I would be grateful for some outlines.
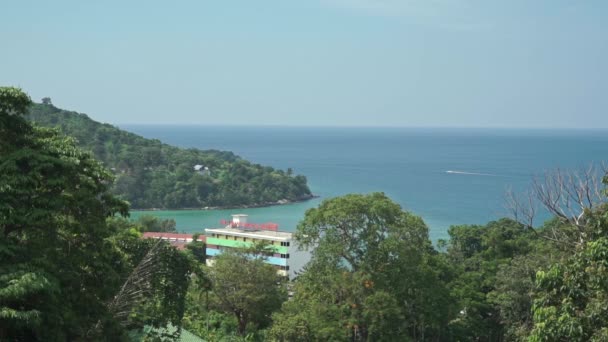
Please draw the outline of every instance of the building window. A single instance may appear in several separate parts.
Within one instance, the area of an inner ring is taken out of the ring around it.
[[[282,258],[286,258],[284,259],[289,258],[289,254],[281,254],[280,258],[281,257]]]
[[[288,271],[289,270],[289,266],[281,266],[281,270],[284,270]]]
[[[288,241],[286,242],[281,242],[281,246],[290,246],[290,242]]]

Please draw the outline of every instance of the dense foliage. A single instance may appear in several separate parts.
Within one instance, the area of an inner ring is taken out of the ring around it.
[[[541,227],[533,228],[511,219],[502,219],[483,225],[452,226],[449,231],[450,239],[433,248],[428,238],[428,229],[420,218],[404,211],[382,193],[367,195],[349,195],[324,201],[318,208],[309,210],[297,229],[297,239],[305,246],[315,247],[312,260],[290,286],[294,296],[273,313],[271,326],[265,329],[260,325],[248,330],[248,340],[293,341],[530,341],[605,341],[608,329],[608,245],[605,234],[608,227],[608,216],[605,206],[586,211],[585,226],[576,227],[588,237],[582,241],[568,232],[573,230],[572,222],[556,219],[548,221]],[[210,340],[223,340],[239,334],[238,321],[226,311],[194,303],[186,315],[189,326],[195,327]],[[235,263],[231,280],[243,285],[249,280],[235,275],[245,271],[243,267]],[[550,238],[553,236],[572,237],[572,241]]]
[[[608,210],[602,209],[588,214],[588,228],[590,239],[575,248],[574,253],[567,253],[565,258],[558,263],[554,263],[551,267],[538,271],[536,278],[536,293],[533,300],[533,311],[534,324],[530,337],[530,341],[551,341],[556,340],[579,341],[608,341]]]
[[[275,316],[277,323],[271,332],[273,337],[285,341],[297,340],[300,330],[306,330],[307,339],[318,340],[360,340],[391,341],[408,337],[412,339],[440,338],[444,332],[438,329],[446,321],[449,307],[444,301],[448,291],[441,283],[426,225],[420,218],[401,210],[400,206],[393,202],[380,192],[369,195],[350,195],[325,201],[316,209],[309,210],[297,229],[297,237],[304,246],[316,246],[312,261],[296,283],[294,300],[285,304],[283,312]],[[293,321],[301,321],[299,325],[292,325]]]
[[[152,215],[140,215],[134,223],[139,227],[141,232],[168,232],[173,233],[177,232],[176,229],[176,221],[173,219],[160,219]]]
[[[452,297],[456,303],[457,311],[448,326],[452,336],[457,340],[500,341],[505,336],[515,339],[519,325],[529,322],[530,301],[527,297],[532,286],[535,270],[528,271],[515,268],[521,262],[530,262],[531,253],[535,248],[539,248],[536,235],[521,224],[509,219],[502,219],[483,226],[474,225],[454,226],[449,229],[450,240],[447,246],[446,257],[454,272],[454,276],[448,282]],[[513,332],[505,330],[511,323],[514,327]]]
[[[179,324],[182,316],[190,263],[190,258],[163,244],[154,248],[149,242],[141,240],[139,231],[112,218],[118,215],[127,215],[128,205],[111,194],[113,175],[94,159],[92,155],[79,149],[73,139],[64,136],[54,129],[42,128],[29,123],[23,117],[30,101],[26,94],[15,88],[0,88],[0,340],[41,341],[92,340],[124,340],[128,329],[141,329],[144,325],[163,326],[169,323]],[[154,265],[143,272],[140,266],[146,258],[155,260]]]
[[[312,260],[292,283],[285,284],[272,267],[264,263],[263,245],[246,250],[225,251],[215,258],[213,267],[205,266],[204,243],[195,241],[183,253],[161,241],[140,239],[142,231],[175,231],[175,222],[142,215],[137,222],[125,219],[129,205],[111,193],[114,175],[93,158],[91,153],[80,150],[73,139],[63,136],[57,130],[35,126],[23,118],[31,100],[17,88],[0,88],[0,340],[47,341],[80,340],[177,339],[182,325],[211,341],[608,341],[608,209],[603,188],[603,203],[587,206],[582,199],[592,193],[584,179],[577,178],[578,191],[567,192],[562,184],[540,194],[559,201],[544,201],[557,215],[538,228],[505,218],[482,225],[460,225],[449,228],[449,239],[432,246],[423,219],[405,211],[382,193],[348,195],[324,201],[318,208],[310,209],[296,229],[296,238],[302,246],[313,248]],[[562,215],[559,206],[566,197],[582,205],[576,216]],[[155,167],[139,169],[130,166],[117,170],[120,179],[141,171],[156,173]],[[223,166],[244,164],[243,168],[257,168],[227,153]],[[83,120],[89,119],[53,109],[49,99],[42,109]],[[135,140],[147,141],[107,126],[108,130]],[[207,179],[220,184],[225,180],[197,174],[194,179]],[[108,157],[106,162],[117,166],[122,158]],[[213,155],[217,152],[193,151],[192,155]],[[182,151],[158,143],[160,150]],[[242,177],[239,182],[246,185],[252,178]],[[294,178],[270,169],[284,179]],[[120,140],[106,140],[109,146]]]
[[[282,277],[278,276],[275,268],[264,262],[264,256],[261,249],[232,249],[224,252],[213,260],[213,267],[206,267],[205,281],[192,290],[206,293],[204,297],[193,298],[193,302],[197,303],[189,313],[187,328],[209,338],[209,330],[206,325],[201,324],[208,315],[212,314],[219,315],[227,321],[233,321],[237,335],[244,336],[247,332],[267,328],[271,321],[270,317],[273,312],[278,310],[287,297]]]
[[[305,176],[292,174],[291,170],[285,171],[250,163],[229,152],[212,150],[182,149],[164,144],[157,140],[148,139],[93,120],[84,114],[66,111],[55,107],[48,100],[46,104],[33,104],[26,118],[42,126],[57,127],[65,134],[76,138],[79,147],[93,152],[94,156],[114,172],[116,179],[112,192],[130,202],[132,208],[183,208],[228,207],[267,205],[285,201],[296,201],[310,198],[311,194]],[[195,172],[195,165],[202,165],[201,170]]]

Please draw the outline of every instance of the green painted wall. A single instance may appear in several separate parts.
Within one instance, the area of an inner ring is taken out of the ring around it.
[[[229,247],[250,247],[254,243],[250,242],[236,241],[232,240],[207,237],[206,244],[222,246]],[[276,253],[287,254],[288,247],[282,246],[271,246],[275,249]]]

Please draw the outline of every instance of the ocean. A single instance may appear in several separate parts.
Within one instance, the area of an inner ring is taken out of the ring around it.
[[[292,168],[296,174],[306,175],[312,192],[321,197],[306,202],[274,207],[235,210],[161,211],[145,212],[164,218],[175,218],[179,232],[201,232],[206,228],[219,226],[219,221],[235,213],[248,213],[250,222],[277,222],[281,230],[293,231],[308,209],[316,206],[325,199],[350,193],[384,192],[405,209],[422,217],[429,227],[431,240],[446,239],[449,226],[460,224],[482,224],[508,215],[505,205],[505,193],[509,189],[519,192],[528,188],[533,177],[555,169],[573,170],[587,167],[592,163],[600,163],[608,158],[608,130],[473,129],[455,128],[402,128],[270,127],[147,125],[121,125],[123,129],[173,145],[189,148],[229,150],[252,162],[283,169]],[[131,216],[135,218],[143,213],[134,211]]]

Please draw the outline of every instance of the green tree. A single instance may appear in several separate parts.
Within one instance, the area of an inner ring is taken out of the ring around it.
[[[186,249],[191,253],[193,258],[197,261],[202,264],[206,264],[206,244],[200,238],[200,234],[196,233],[193,236],[193,241],[187,245],[186,244]]]
[[[137,219],[136,224],[142,228],[142,232],[176,232],[176,223],[174,219],[159,219],[158,217],[151,215],[142,215]]]
[[[189,277],[190,259],[164,242],[152,251],[151,241],[140,240],[141,234],[126,220],[114,216],[128,214],[128,204],[116,198],[110,192],[114,176],[89,154],[77,148],[74,139],[60,135],[56,130],[36,127],[23,119],[29,100],[26,94],[15,88],[0,88],[0,222],[0,340],[54,341],[77,340],[124,340],[126,329],[141,329],[143,325],[164,326],[168,323],[179,326],[184,308],[184,300]],[[117,306],[112,304],[130,288],[135,296]],[[140,267],[148,256],[148,266]]]
[[[305,339],[309,336],[313,340],[397,340],[437,338],[441,335],[440,325],[446,324],[449,299],[436,271],[431,265],[435,262],[436,255],[432,250],[427,227],[419,217],[403,211],[400,206],[381,193],[375,193],[368,195],[349,195],[324,201],[319,207],[308,211],[303,221],[298,225],[296,236],[303,247],[315,247],[312,260],[306,270],[296,280],[294,300],[285,304],[281,314],[277,314],[271,336],[278,340]],[[293,321],[300,322],[300,326],[280,331]]]
[[[126,256],[126,261],[129,272],[126,278],[108,306],[110,312],[114,320],[127,330],[137,330],[141,331],[144,326],[157,328],[150,333],[167,330],[166,327],[170,326],[178,328],[171,337],[178,337],[185,308],[186,295],[192,271],[196,268],[192,259],[163,240],[144,239],[138,234],[125,233],[114,236],[112,240]]]
[[[509,341],[525,341],[531,330],[533,324],[532,311],[532,306],[535,294],[535,282],[536,272],[545,268],[553,261],[555,261],[550,252],[545,248],[538,246],[540,251],[529,254],[516,256],[508,263],[500,265],[496,275],[494,289],[485,296],[489,303],[493,305],[500,317],[500,324],[504,327],[503,332],[504,338]]]
[[[110,321],[103,301],[110,298],[120,281],[120,276],[112,265],[117,256],[113,247],[106,240],[111,234],[105,223],[106,217],[118,214],[127,214],[127,205],[109,194],[113,176],[87,153],[80,151],[72,139],[61,136],[54,130],[35,127],[26,122],[23,117],[29,103],[28,96],[16,88],[0,88],[0,196],[0,261],[0,338],[19,339],[69,340],[85,337],[89,327],[99,321]]]
[[[455,277],[448,283],[452,297],[457,301],[458,305],[453,317],[449,325],[450,331],[454,339],[486,341],[500,341],[505,333],[504,328],[505,316],[501,316],[501,311],[496,302],[504,303],[506,293],[500,292],[501,289],[506,290],[510,285],[506,283],[501,284],[502,288],[497,290],[497,273],[509,265],[514,257],[527,255],[532,249],[533,243],[537,238],[537,234],[518,222],[508,219],[502,219],[483,225],[469,225],[453,226],[449,228],[450,239],[447,250],[447,256],[449,261],[456,273]],[[511,293],[509,298],[515,299],[515,293]],[[525,279],[518,279],[525,284]],[[525,278],[525,272],[520,275]],[[508,272],[517,271],[513,269]],[[499,278],[504,281],[508,279]]]
[[[608,283],[608,238],[601,237],[589,242],[564,262],[555,264],[546,271],[538,271],[536,279],[537,295],[534,301],[533,309],[534,327],[530,336],[530,341],[604,341],[608,340]],[[608,226],[608,212],[595,212],[592,220],[598,232],[605,231]]]
[[[212,306],[221,312],[233,315],[237,322],[237,331],[240,336],[245,334],[249,326],[253,324],[258,328],[265,328],[270,322],[271,314],[278,309],[286,298],[286,293],[282,284],[282,279],[278,276],[275,268],[264,262],[262,257],[253,253],[249,250],[228,250],[215,258],[212,267],[207,268],[206,274],[211,284],[211,294]]]

